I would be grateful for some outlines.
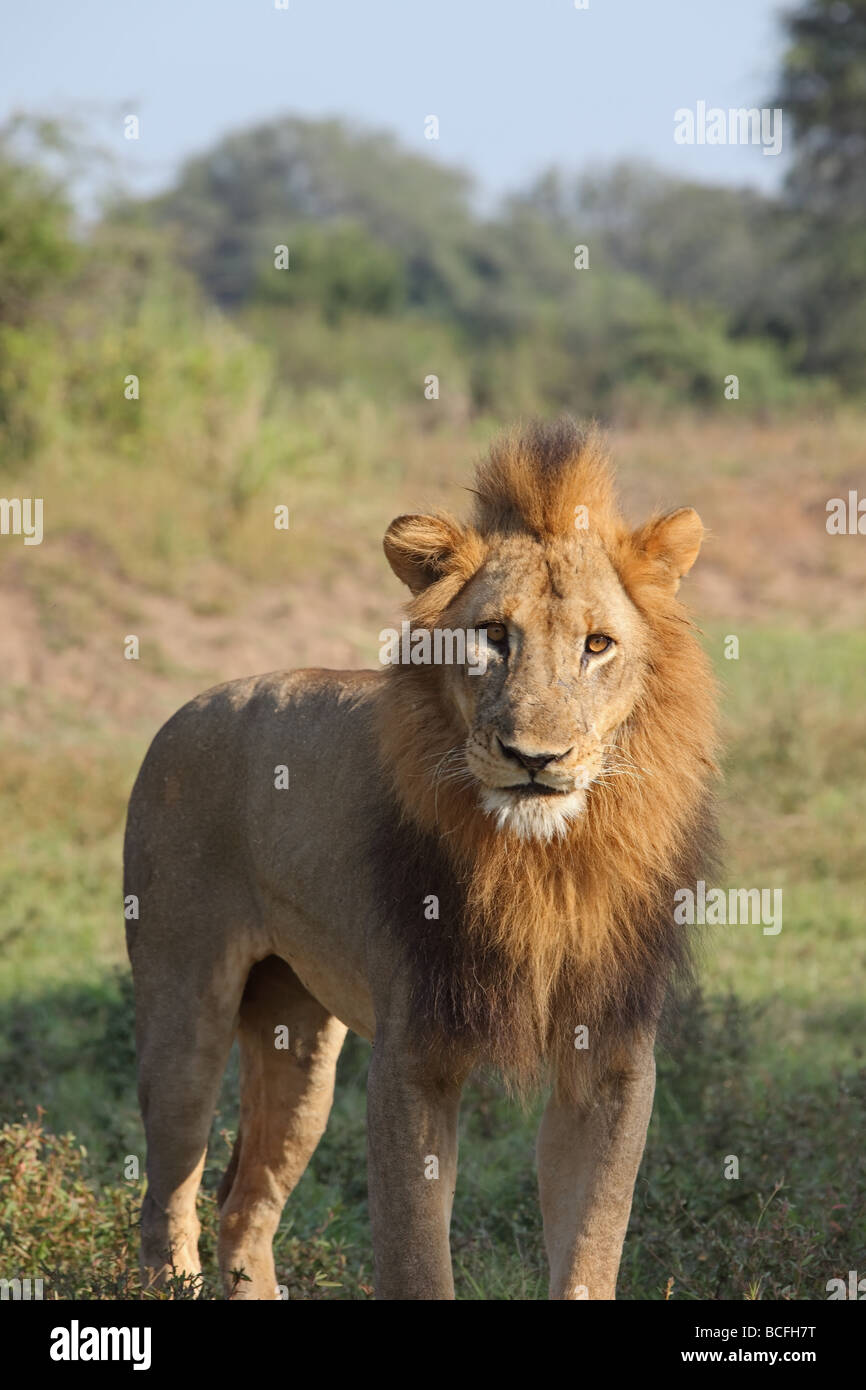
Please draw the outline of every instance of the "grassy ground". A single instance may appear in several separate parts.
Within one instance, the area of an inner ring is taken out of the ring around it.
[[[0,885],[0,1235],[4,1277],[45,1277],[47,1296],[138,1297],[134,1226],[142,1181],[128,1176],[132,1156],[143,1170],[143,1142],[135,1101],[131,1005],[119,905],[119,860],[124,802],[148,738],[180,701],[215,680],[285,664],[369,664],[399,597],[377,548],[388,519],[409,504],[461,500],[452,487],[478,449],[488,424],[411,432],[398,417],[366,419],[358,405],[299,410],[292,448],[265,469],[238,505],[236,474],[155,469],[129,508],[133,460],[117,458],[114,473],[66,474],[49,458],[39,487],[56,522],[39,549],[1,552],[0,629],[3,635]],[[863,988],[866,786],[863,538],[826,536],[823,504],[862,478],[862,420],[775,424],[682,418],[659,430],[623,430],[614,442],[626,492],[636,505],[696,503],[714,534],[688,592],[723,685],[727,743],[723,814],[729,848],[724,884],[783,888],[784,923],[777,937],[749,925],[716,930],[707,945],[701,994],[688,1002],[661,1058],[658,1097],[622,1267],[621,1298],[823,1299],[827,1280],[866,1267],[866,1179],[860,1138],[866,1086]],[[488,1080],[466,1094],[453,1242],[459,1298],[536,1299],[546,1294],[533,1166],[534,1113],[523,1114]],[[371,1258],[365,1211],[364,1082],[369,1048],[351,1038],[342,1057],[333,1120],[284,1217],[277,1244],[277,1270],[292,1299],[371,1297]],[[236,1121],[236,1076],[231,1065],[215,1121],[202,1198],[206,1290],[213,1294],[215,1192]],[[295,518],[288,539],[262,519],[283,499]],[[141,635],[141,661],[122,660],[123,637]],[[739,1179],[723,1176],[729,1155],[739,1158]],[[739,659],[724,657],[729,636],[739,638]]]

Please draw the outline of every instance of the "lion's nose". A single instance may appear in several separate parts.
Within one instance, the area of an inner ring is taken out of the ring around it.
[[[539,771],[552,762],[560,761],[573,750],[570,748],[561,753],[549,753],[529,754],[513,746],[506,745],[498,738],[499,747],[504,755],[518,763],[527,770],[532,772]]]

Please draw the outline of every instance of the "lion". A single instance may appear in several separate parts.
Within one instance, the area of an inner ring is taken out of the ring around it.
[[[688,930],[673,923],[674,891],[705,876],[714,856],[715,700],[713,676],[676,590],[696,559],[705,532],[696,511],[683,507],[632,529],[622,519],[602,436],[567,420],[515,430],[495,443],[477,471],[473,517],[463,524],[448,514],[398,516],[383,538],[387,560],[412,594],[406,611],[412,634],[444,628],[470,634],[463,663],[397,662],[380,671],[278,673],[222,684],[188,703],[155,736],[131,795],[125,842],[125,892],[139,899],[139,919],[126,923],[135,990],[139,1093],[147,1141],[141,1260],[147,1283],[162,1283],[170,1270],[198,1274],[196,1198],[220,1082],[234,1038],[239,1039],[241,1108],[238,1136],[220,1191],[219,1265],[230,1298],[277,1297],[272,1244],[284,1206],[323,1134],[332,1102],[336,1062],[348,1028],[372,1042],[367,1119],[369,1203],[378,1299],[453,1299],[449,1228],[456,1183],[458,1106],[466,1079],[479,1068],[494,1068],[518,1098],[550,1088],[536,1145],[540,1202],[552,1300],[612,1299],[653,1101],[655,1033],[667,989],[689,969]]]

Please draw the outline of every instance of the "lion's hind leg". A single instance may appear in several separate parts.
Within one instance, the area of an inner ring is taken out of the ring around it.
[[[272,1244],[287,1197],[301,1177],[323,1132],[332,1104],[336,1063],[347,1029],[305,990],[289,965],[272,955],[251,970],[241,1005],[239,1032],[241,1063],[241,1119],[237,1144],[220,1193],[221,1209],[219,1260],[227,1293],[234,1299],[272,1299],[277,1296]]]
[[[170,1274],[199,1275],[197,1196],[219,1089],[233,1040],[239,1002],[246,970],[233,961],[184,961],[185,1004],[179,1008],[176,995],[166,990],[164,975],[135,969],[139,1068],[139,1094],[147,1144],[147,1185],[141,1215],[141,1262],[145,1286],[161,1286]],[[141,963],[141,952],[133,954],[134,966]]]

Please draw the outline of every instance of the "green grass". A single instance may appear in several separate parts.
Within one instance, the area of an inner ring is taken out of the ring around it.
[[[621,1298],[824,1298],[827,1279],[863,1264],[866,1179],[859,1142],[866,1088],[863,1060],[863,831],[866,809],[866,744],[860,690],[866,643],[861,633],[824,635],[755,627],[742,629],[739,662],[717,660],[725,687],[726,737],[724,823],[730,845],[723,885],[783,887],[784,929],[774,938],[752,925],[715,930],[706,947],[702,994],[687,1002],[660,1059],[658,1094],[619,1281]],[[145,1159],[135,1095],[131,989],[124,962],[118,879],[123,806],[143,745],[137,738],[109,739],[72,718],[50,753],[37,741],[5,759],[0,780],[6,834],[0,857],[3,959],[0,969],[0,1144],[0,1231],[10,1260],[24,1277],[42,1272],[55,1296],[138,1297],[135,1221],[143,1183],[123,1177],[129,1156]],[[545,1269],[532,1161],[538,1106],[529,1114],[509,1103],[493,1080],[479,1080],[467,1092],[461,1123],[461,1173],[454,1213],[453,1245],[458,1297],[465,1299],[543,1299]],[[340,1062],[336,1103],[328,1132],[287,1208],[276,1244],[277,1273],[293,1298],[362,1298],[371,1296],[371,1250],[366,1218],[364,1089],[369,1047],[351,1037]],[[216,1117],[201,1199],[205,1280],[202,1291],[176,1284],[172,1296],[214,1295],[215,1195],[237,1120],[237,1074],[233,1057]],[[718,657],[725,633],[708,631],[707,646]],[[723,1176],[729,1154],[739,1159],[739,1179]]]
[[[729,849],[725,886],[782,888],[784,925],[777,936],[764,936],[760,927],[737,926],[716,930],[716,948],[707,974],[713,988],[736,992],[745,1002],[763,1002],[759,1047],[776,1075],[821,1080],[833,1066],[862,1067],[865,1041],[862,985],[866,956],[862,925],[866,917],[866,722],[861,696],[866,643],[863,633],[823,634],[761,627],[743,632],[739,661],[720,661],[726,718],[725,801],[724,827]],[[711,648],[721,652],[721,636],[710,639]]]

